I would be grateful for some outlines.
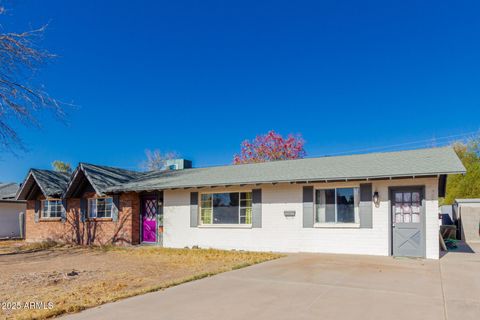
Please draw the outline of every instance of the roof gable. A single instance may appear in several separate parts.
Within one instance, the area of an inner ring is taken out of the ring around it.
[[[93,189],[97,195],[104,195],[108,188],[128,182],[139,177],[143,174],[139,172],[112,167],[96,165],[84,163],[80,163],[76,170],[72,175],[63,196],[67,198],[75,196],[82,190],[87,182]]]
[[[18,191],[17,196],[16,195],[17,200],[29,200],[36,191],[40,191],[46,198],[51,197],[57,197],[61,196],[65,189],[67,185],[69,175],[68,173],[60,172],[49,170],[31,169],[25,180]]]

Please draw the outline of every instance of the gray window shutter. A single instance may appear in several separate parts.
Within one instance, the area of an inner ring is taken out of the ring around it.
[[[81,198],[80,201],[80,218],[81,222],[85,222],[87,213],[87,199],[83,198]]]
[[[190,195],[190,227],[197,227],[198,225],[198,192],[191,192]]]
[[[158,191],[157,196],[157,215],[158,225],[163,227],[164,218],[163,215],[164,214],[163,209],[163,203],[164,195],[163,191]]]
[[[35,200],[35,205],[34,218],[34,222],[37,223],[39,222],[40,214],[41,201],[39,200]]]
[[[313,186],[306,186],[304,187],[303,188],[303,228],[313,228],[314,224],[314,193]]]
[[[62,223],[65,223],[66,222],[67,206],[67,201],[66,199],[62,199],[62,204],[61,219]]]
[[[112,220],[114,221],[118,221],[119,210],[120,206],[120,197],[118,194],[114,194],[116,195],[113,195],[113,199],[112,216]]]
[[[262,226],[262,190],[260,189],[253,189],[252,192],[252,227],[255,228],[261,228]]]
[[[366,183],[364,184],[360,184],[360,199],[359,208],[360,228],[372,228],[373,224],[372,218],[373,208],[372,195],[373,197],[372,190],[372,183]]]

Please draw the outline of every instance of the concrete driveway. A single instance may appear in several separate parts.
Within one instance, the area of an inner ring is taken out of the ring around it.
[[[230,272],[171,288],[164,291],[152,293],[109,304],[66,317],[70,319],[169,319],[209,319],[276,319],[403,319],[436,319],[480,319],[480,243],[471,248],[478,253],[449,253],[439,261],[399,258],[320,254],[293,254],[281,259]]]

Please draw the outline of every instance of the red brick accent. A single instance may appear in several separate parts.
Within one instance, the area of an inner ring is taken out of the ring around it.
[[[116,244],[121,245],[138,244],[140,239],[140,224],[139,220],[140,200],[137,193],[125,193],[120,195],[120,206],[119,210],[118,221],[112,221],[112,219],[99,219],[91,220],[87,218],[85,222],[81,222],[80,215],[80,198],[72,198],[67,200],[67,218],[64,223],[59,219],[52,220],[40,219],[38,223],[34,222],[35,200],[29,200],[27,203],[26,218],[26,237],[27,241],[39,241],[51,239],[56,241],[88,245],[94,244],[95,245]],[[88,198],[95,197],[94,193],[87,193],[82,196]]]

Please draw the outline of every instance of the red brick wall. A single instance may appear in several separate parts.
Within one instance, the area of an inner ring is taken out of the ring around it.
[[[34,222],[35,200],[29,200],[27,203],[26,218],[26,239],[29,241],[40,241],[49,239],[62,242],[83,244],[87,245],[92,244],[99,245],[112,244],[126,245],[139,243],[139,218],[140,202],[138,194],[134,193],[125,193],[120,195],[120,206],[119,210],[118,221],[112,221],[112,219],[100,219],[80,221],[80,198],[72,198],[67,200],[67,220],[62,223],[60,219],[50,220],[40,218],[38,223]],[[82,196],[87,198],[96,196],[92,193],[87,193]]]

